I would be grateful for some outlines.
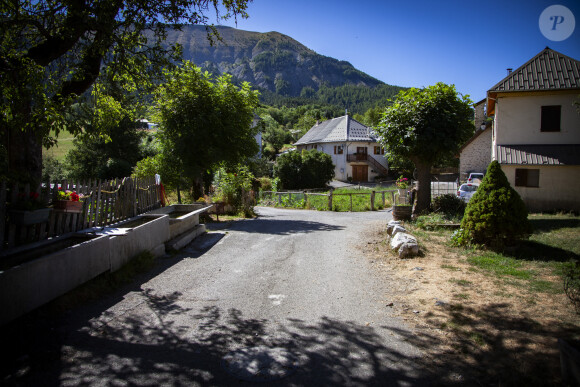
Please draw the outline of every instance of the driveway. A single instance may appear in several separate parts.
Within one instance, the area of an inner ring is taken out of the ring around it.
[[[162,259],[154,271],[110,298],[76,309],[61,317],[32,322],[26,328],[38,340],[16,361],[21,363],[5,381],[17,382],[21,385],[252,385],[260,381],[262,385],[298,386],[309,385],[364,386],[427,385],[426,375],[420,368],[421,352],[410,344],[413,334],[400,320],[394,317],[388,306],[389,282],[373,271],[367,258],[358,251],[359,237],[375,222],[386,223],[391,216],[389,212],[345,213],[257,208],[259,218],[234,222],[227,228],[211,231],[197,239],[178,254]]]

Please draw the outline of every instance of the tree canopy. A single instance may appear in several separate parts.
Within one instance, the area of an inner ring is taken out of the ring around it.
[[[258,104],[258,94],[250,88],[249,84],[244,82],[240,88],[232,84],[230,75],[223,75],[214,80],[208,72],[202,72],[198,67],[186,61],[183,66],[176,69],[167,75],[168,81],[160,86],[155,94],[156,106],[160,129],[158,134],[165,160],[177,166],[183,176],[189,178],[193,186],[198,185],[201,175],[219,163],[234,164],[240,163],[257,154],[259,148],[254,137],[258,130],[257,126],[252,126],[254,111]]]
[[[293,151],[280,155],[274,168],[274,176],[279,178],[284,189],[296,189],[323,188],[334,178],[335,172],[331,156],[323,152],[314,149],[309,151],[303,150],[303,152]]]
[[[48,135],[52,129],[56,134],[63,128],[76,135],[85,129],[70,118],[75,112],[69,108],[101,77],[106,77],[130,92],[152,85],[162,68],[178,57],[178,47],[165,48],[162,44],[167,28],[178,28],[181,23],[208,24],[207,13],[213,9],[218,14],[223,10],[223,17],[247,17],[246,10],[248,0],[187,0],[183,1],[83,0],[21,0],[0,3],[0,90],[0,129],[6,150],[9,168],[14,176],[30,175],[29,180],[39,180],[41,169],[41,143],[48,147],[56,141]]]
[[[420,89],[414,88],[399,92],[396,98],[383,114],[381,124],[376,130],[382,143],[391,157],[411,160],[414,164],[418,174],[417,193],[417,202],[414,209],[415,214],[421,213],[429,208],[431,196],[430,169],[439,159],[455,154],[459,148],[474,132],[474,127],[472,122],[473,112],[470,99],[457,93],[455,86],[442,83]]]

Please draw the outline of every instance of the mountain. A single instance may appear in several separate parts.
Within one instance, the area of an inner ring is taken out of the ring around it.
[[[259,33],[221,26],[216,27],[222,40],[211,44],[207,37],[207,32],[204,26],[183,26],[182,31],[176,30],[168,31],[167,44],[179,43],[183,49],[183,58],[215,74],[227,73],[232,74],[236,80],[250,82],[264,93],[268,94],[272,93],[279,97],[301,97],[326,103],[333,103],[334,97],[332,90],[339,87],[342,97],[338,97],[339,101],[345,99],[344,94],[368,94],[370,88],[378,91],[376,99],[386,100],[384,95],[393,96],[402,88],[387,85],[355,68],[348,62],[320,55],[290,37],[277,32]]]

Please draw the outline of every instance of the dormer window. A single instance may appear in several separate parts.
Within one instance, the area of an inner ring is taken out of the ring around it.
[[[541,132],[560,132],[561,114],[561,105],[555,105],[551,106],[541,106]]]

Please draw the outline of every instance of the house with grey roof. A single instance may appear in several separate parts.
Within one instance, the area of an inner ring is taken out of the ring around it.
[[[499,162],[510,183],[518,192],[530,210],[535,211],[556,210],[560,209],[580,211],[580,62],[547,47],[516,70],[511,72],[487,92],[486,107],[488,116],[493,116],[491,138],[491,159]]]
[[[388,163],[384,153],[384,148],[378,143],[377,138],[372,129],[355,120],[349,114],[322,122],[318,122],[302,137],[294,144],[298,151],[316,149],[330,155],[335,166],[335,179],[344,181],[351,180],[355,182],[372,182],[377,176],[386,176],[388,172]]]

